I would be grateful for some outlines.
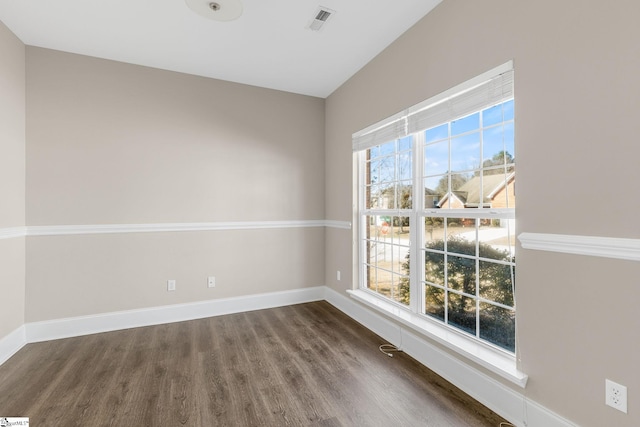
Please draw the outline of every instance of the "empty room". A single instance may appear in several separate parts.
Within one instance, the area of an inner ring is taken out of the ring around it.
[[[639,163],[640,107],[640,3],[632,1],[399,0],[395,2],[318,0],[148,0],[86,1],[0,0],[0,425],[76,426],[372,426],[621,427],[640,425],[639,317],[640,285]]]

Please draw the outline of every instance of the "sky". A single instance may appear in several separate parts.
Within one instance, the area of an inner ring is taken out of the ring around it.
[[[425,143],[424,174],[426,188],[436,188],[441,178],[450,170],[454,172],[462,172],[466,175],[479,168],[482,163],[502,151],[506,151],[515,158],[514,135],[514,101],[510,100],[454,121],[424,131]],[[403,184],[411,185],[412,175],[412,154],[411,150],[412,136],[407,137],[371,148],[371,171],[372,183],[379,184],[381,188],[388,187],[385,183],[399,181]],[[396,166],[394,155],[398,151],[398,162]],[[451,150],[451,157],[449,160],[449,150]]]

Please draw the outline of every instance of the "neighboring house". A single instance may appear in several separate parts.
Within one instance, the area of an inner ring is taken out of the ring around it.
[[[438,203],[440,199],[436,191],[432,190],[428,188],[425,188],[424,204],[425,208],[435,207],[439,207]]]
[[[383,190],[377,199],[374,198],[374,207],[382,209],[394,209],[394,199],[396,188],[394,187],[390,187]],[[412,196],[412,188],[408,184],[403,186],[398,186],[397,190],[398,196],[398,208],[403,209],[410,209],[413,203]],[[425,207],[439,207],[438,202],[440,199],[436,191],[426,188],[425,191],[424,200]]]
[[[515,173],[511,173],[505,178],[504,174],[488,175],[483,176],[482,182],[479,176],[473,177],[458,189],[444,195],[437,204],[437,208],[450,209],[477,208],[481,206],[484,208],[515,208]]]

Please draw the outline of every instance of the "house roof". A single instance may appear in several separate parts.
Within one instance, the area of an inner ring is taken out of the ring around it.
[[[480,206],[480,202],[481,195],[484,195],[482,202],[482,207],[490,207],[491,201],[499,191],[515,178],[515,173],[511,173],[505,178],[504,174],[484,175],[481,183],[481,176],[475,176],[469,180],[458,189],[453,191],[453,195],[461,201],[465,207],[472,208],[476,208]],[[449,197],[451,193],[446,193],[438,203],[441,208]]]

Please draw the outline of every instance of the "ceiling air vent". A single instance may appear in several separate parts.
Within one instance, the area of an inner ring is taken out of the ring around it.
[[[324,24],[335,14],[334,10],[321,6],[320,6],[316,12],[315,16],[311,23],[309,24],[308,28],[314,31],[320,31]]]

